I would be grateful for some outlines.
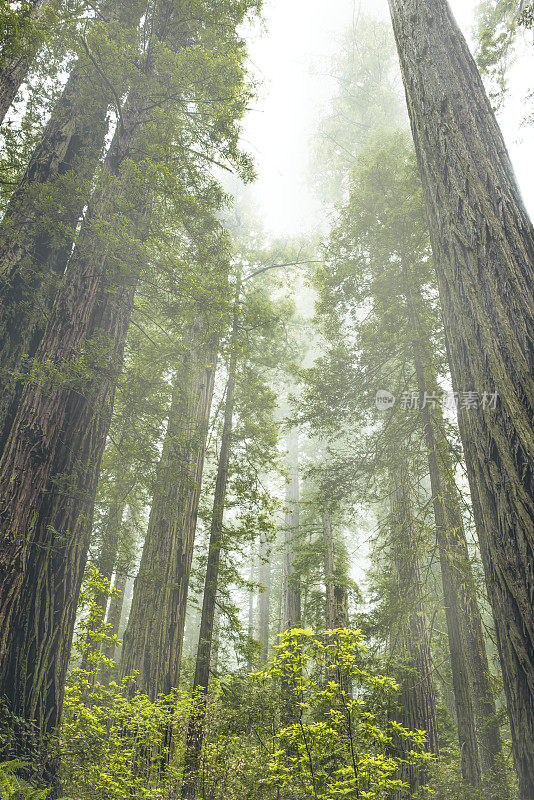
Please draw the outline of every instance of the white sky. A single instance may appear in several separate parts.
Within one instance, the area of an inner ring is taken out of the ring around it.
[[[336,49],[340,36],[357,16],[360,0],[264,0],[264,14],[267,30],[250,37],[251,61],[262,87],[246,122],[244,143],[255,159],[259,177],[253,193],[266,230],[275,235],[301,234],[313,230],[318,224],[319,207],[305,180],[310,151],[310,139],[335,87],[333,80],[327,76],[329,60]],[[512,69],[514,92],[500,120],[527,206],[534,211],[534,127],[520,128],[530,70],[534,74],[532,59],[533,48],[525,47],[526,56]],[[468,38],[473,25],[473,15],[477,0],[450,0],[456,18]],[[386,0],[363,0],[362,9],[371,7],[373,14],[387,15]]]

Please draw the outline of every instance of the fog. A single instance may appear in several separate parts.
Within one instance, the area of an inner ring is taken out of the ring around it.
[[[244,144],[255,159],[258,176],[253,193],[266,230],[274,235],[306,234],[322,225],[324,216],[319,199],[315,197],[309,181],[310,144],[319,120],[336,88],[336,83],[329,73],[331,60],[345,31],[352,26],[357,30],[359,15],[365,13],[384,18],[388,18],[387,3],[381,0],[266,0],[264,7],[265,29],[255,29],[248,37],[252,69],[259,83],[257,99],[253,103],[245,125]],[[532,157],[534,142],[534,126],[522,127],[521,123],[529,77],[534,71],[532,61],[532,41],[524,40],[520,56],[510,72],[510,97],[499,118],[516,171],[525,201],[531,212],[534,208],[534,161]],[[470,42],[477,0],[450,0],[458,23]]]

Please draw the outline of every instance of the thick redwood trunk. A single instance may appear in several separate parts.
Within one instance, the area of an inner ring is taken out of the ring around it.
[[[213,390],[217,343],[201,323],[194,323],[191,327],[182,366],[176,374],[170,414],[139,571],[135,583],[134,594],[122,652],[121,671],[126,676],[139,669],[138,687],[152,697],[169,692],[178,684],[188,590],[210,412]]]
[[[514,756],[523,800],[534,798],[534,479],[533,475],[534,339],[534,232],[521,200],[504,142],[472,57],[445,0],[389,0],[417,154],[425,192],[453,381],[457,392],[498,393],[497,408],[460,408],[459,422],[475,510],[488,589],[495,620],[512,733]]]
[[[3,446],[19,402],[22,386],[13,379],[12,373],[19,370],[24,356],[34,356],[42,338],[52,303],[73,248],[77,225],[89,198],[93,177],[100,161],[108,127],[106,118],[111,97],[109,91],[89,61],[81,59],[72,70],[60,99],[54,109],[20,183],[13,193],[0,226],[0,366],[3,388],[0,404],[0,451]],[[110,16],[115,16],[121,24],[135,24],[142,13],[139,2],[125,4],[115,0],[108,4]]]
[[[284,524],[285,545],[284,552],[284,618],[283,625],[285,630],[299,626],[301,619],[301,596],[300,589],[294,575],[294,563],[296,552],[296,547],[299,531],[299,458],[298,431],[294,428],[287,437],[288,453],[287,462],[289,469],[289,482],[286,488],[286,510]]]
[[[92,513],[100,462],[110,421],[117,364],[120,360],[133,298],[123,297],[124,305],[104,310],[108,303],[100,296],[101,302],[91,316],[114,333],[115,347],[109,366],[111,377],[96,381],[86,394],[55,389],[25,393],[13,428],[19,434],[9,437],[0,466],[0,483],[3,487],[2,528],[2,586],[0,620],[2,633],[1,690],[17,716],[36,723],[40,733],[51,732],[60,720],[65,675],[68,663],[77,602],[89,544]],[[63,342],[68,338],[67,330],[63,329]],[[69,476],[68,484],[60,476]]]
[[[75,619],[76,607],[88,551],[98,472],[110,423],[115,389],[122,364],[125,341],[133,307],[138,265],[123,269],[123,252],[116,252],[101,229],[101,221],[122,210],[123,233],[131,237],[132,247],[146,236],[148,190],[140,190],[134,202],[121,193],[120,163],[138,137],[142,116],[131,107],[119,145],[116,141],[104,163],[102,178],[91,203],[64,286],[57,294],[35,361],[47,372],[49,365],[68,373],[84,354],[83,379],[73,381],[41,378],[26,383],[0,461],[0,492],[3,500],[0,515],[0,692],[18,717],[30,721],[41,736],[52,731],[60,721],[65,680]],[[21,737],[19,754],[24,757],[28,743]],[[100,342],[96,357],[91,355],[93,341]],[[48,765],[51,773],[56,772],[54,763]]]

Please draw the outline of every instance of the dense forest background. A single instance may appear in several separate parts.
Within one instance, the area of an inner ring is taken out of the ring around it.
[[[325,68],[334,91],[317,115],[306,155],[308,192],[314,194],[315,221],[306,230],[276,236],[262,218],[252,137],[265,90],[252,54],[269,16],[269,0],[205,0],[0,0],[0,685],[0,798],[134,800],[185,798],[217,800],[534,800],[534,385],[534,231],[522,200],[498,121],[510,100],[517,63],[531,71],[534,5],[516,0],[480,0],[473,23],[473,56],[445,0],[389,0],[389,16],[365,3],[356,4]],[[533,123],[530,82],[520,95],[523,130]]]

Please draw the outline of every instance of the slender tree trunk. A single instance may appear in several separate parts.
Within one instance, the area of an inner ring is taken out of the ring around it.
[[[506,148],[475,64],[445,0],[389,0],[416,149],[425,192],[453,383],[458,392],[498,393],[497,408],[460,408],[459,421],[472,495],[478,497],[474,507],[489,595],[495,620],[512,733],[514,755],[522,800],[534,798],[534,507],[534,436],[532,426],[534,373],[534,233],[520,197]]]
[[[218,668],[220,643],[221,639],[220,633],[220,611],[217,605],[217,597],[214,616],[212,642],[210,664],[210,671],[212,675],[217,676]]]
[[[0,452],[3,447],[19,403],[23,385],[13,377],[21,368],[22,358],[34,356],[44,333],[53,301],[73,248],[77,226],[89,198],[94,175],[101,158],[108,126],[106,119],[111,96],[88,59],[80,59],[71,72],[61,97],[54,109],[20,183],[12,195],[0,227],[0,372],[3,388],[0,404]],[[134,4],[109,0],[109,14],[125,25],[135,24],[142,12],[142,4],[136,0]],[[52,218],[49,210],[52,204],[54,209]]]
[[[458,538],[455,548],[455,566],[461,576],[461,605],[463,612],[462,620],[466,645],[466,655],[471,687],[471,691],[477,724],[477,733],[481,763],[483,774],[491,785],[494,797],[506,799],[510,794],[495,700],[491,683],[491,676],[481,615],[477,595],[477,591],[471,567],[461,511],[460,501],[456,487],[450,451],[446,440],[438,441],[438,450],[444,454],[441,463],[444,493],[449,531]]]
[[[324,557],[324,570],[326,597],[326,602],[325,606],[326,614],[326,627],[331,630],[336,628],[338,616],[335,588],[334,551],[334,546],[330,514],[325,507],[322,512],[323,539]]]
[[[261,663],[265,664],[268,659],[269,646],[270,616],[271,576],[270,546],[265,537],[262,537],[260,544],[260,556],[259,583],[261,587],[258,596],[258,637],[261,647]]]
[[[120,531],[125,503],[115,499],[110,506],[107,513],[103,528],[101,545],[95,564],[100,574],[108,581],[110,586],[116,562],[119,543]],[[105,618],[109,595],[106,591],[95,596],[95,605],[99,611],[93,619],[94,625],[89,631],[89,637],[88,646],[82,657],[81,668],[87,670],[89,666],[91,652],[97,652],[100,648],[99,644],[95,641],[90,642],[91,636]]]
[[[247,632],[250,639],[252,639],[254,634],[254,592],[251,588],[248,592],[248,619]],[[256,565],[255,560],[256,555],[255,550],[255,542],[251,543],[249,573],[249,581],[251,584],[254,582]],[[252,669],[252,665],[250,663],[248,668]]]
[[[128,573],[125,571],[120,571],[116,574],[113,586],[113,593],[110,600],[108,611],[106,618],[106,622],[110,627],[109,636],[118,636],[119,629],[123,608],[125,591],[128,578]],[[116,649],[114,644],[104,646],[103,651],[104,655],[110,659],[114,659]]]
[[[422,410],[423,425],[426,438],[433,504],[439,550],[452,676],[463,778],[473,786],[480,786],[481,774],[474,711],[466,653],[468,643],[465,639],[465,631],[462,625],[462,586],[456,563],[458,554],[454,552],[453,536],[448,526],[436,443],[430,414],[427,407]]]
[[[391,526],[391,548],[398,579],[398,602],[403,616],[400,620],[400,644],[404,662],[411,672],[403,679],[401,693],[402,723],[411,730],[426,730],[428,738],[427,750],[439,757],[439,748],[436,703],[427,619],[425,614],[423,588],[420,571],[418,548],[418,537],[413,518],[411,491],[408,484],[409,474],[405,464],[392,467]],[[427,781],[428,776],[420,771],[409,768],[406,773],[412,792]]]
[[[193,687],[193,695],[198,694],[194,710],[190,717],[188,725],[181,798],[195,798],[199,772],[204,729],[214,624],[220,559],[223,533],[223,522],[231,448],[235,394],[235,385],[237,365],[237,345],[236,338],[238,322],[238,313],[236,309],[234,318],[224,418],[213,506],[201,621]],[[240,286],[238,285],[237,298],[239,298]]]
[[[449,530],[438,450],[431,411],[427,398],[436,387],[427,383],[425,372],[422,336],[406,263],[402,264],[409,316],[413,337],[413,354],[420,397],[421,421],[426,444],[434,514],[439,551],[451,668],[463,779],[477,788],[481,782],[481,773],[473,703],[470,684],[466,653],[467,644],[462,625],[462,587],[461,576],[457,569],[456,561],[459,554],[457,549],[459,532]]]
[[[22,41],[17,42],[14,48],[6,48],[0,52],[0,124],[2,123],[27,75],[32,62],[41,43],[41,37],[36,26],[41,18],[44,4],[44,0],[30,0],[25,3],[26,8],[21,12],[21,31]]]
[[[127,505],[122,537],[121,546],[119,546],[115,561],[115,578],[105,623],[109,626],[109,637],[118,636],[123,612],[127,583],[133,567],[136,537],[135,526],[131,506]],[[102,650],[103,654],[107,659],[115,660],[116,648],[114,642],[104,646]],[[110,674],[110,668],[104,667],[101,671],[101,678],[104,683],[109,682]]]
[[[147,531],[138,574],[135,581],[134,592],[128,625],[124,637],[121,666],[123,676],[139,670],[138,688],[154,698],[159,694],[167,694],[178,685],[188,591],[210,413],[213,391],[217,343],[203,323],[195,322],[191,326],[182,365],[176,375],[167,432],[160,461]]]
[[[325,618],[327,631],[348,627],[348,607],[346,586],[340,580],[339,570],[336,569],[335,551],[330,512],[325,506],[322,511],[323,548],[325,589]],[[347,697],[352,697],[352,681],[349,676],[344,675],[333,655],[330,666],[335,675],[329,674],[327,680],[333,679],[341,685]]]
[[[294,428],[287,438],[288,452],[288,465],[290,473],[290,481],[287,486],[286,491],[285,537],[284,600],[284,630],[299,626],[301,619],[301,598],[300,587],[295,583],[294,570],[295,548],[299,530],[299,465],[298,432]]]
[[[280,589],[278,599],[277,635],[284,633],[284,610],[285,588],[285,554],[282,563],[280,566]]]
[[[414,361],[420,398],[421,418],[426,442],[442,575],[455,701],[464,779],[476,786],[480,777],[479,758],[485,778],[492,789],[492,797],[507,799],[509,794],[504,768],[502,744],[490,682],[489,668],[475,583],[472,572],[458,494],[455,483],[449,444],[443,431],[444,423],[440,408],[431,411],[432,402],[425,399],[434,395],[438,386],[425,365],[431,362],[427,344],[421,328],[419,307],[420,297],[415,295],[408,270],[404,262],[403,269],[410,322],[414,337],[413,342]],[[478,727],[475,733],[473,713]]]

